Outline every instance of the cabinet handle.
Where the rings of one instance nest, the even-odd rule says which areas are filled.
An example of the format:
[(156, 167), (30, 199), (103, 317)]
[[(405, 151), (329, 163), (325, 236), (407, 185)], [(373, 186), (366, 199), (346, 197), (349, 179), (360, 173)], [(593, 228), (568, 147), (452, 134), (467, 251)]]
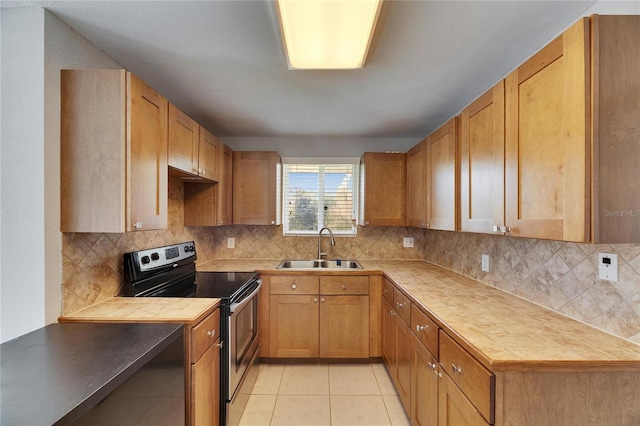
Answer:
[(208, 331), (207, 330), (206, 335), (211, 337), (215, 337), (216, 333), (216, 329)]
[(222, 341), (221, 341), (217, 344), (216, 344), (221, 350), (223, 347), (224, 342)]
[(391, 310), (390, 308), (389, 313), (391, 316), (395, 316), (398, 314), (392, 309)]
[(219, 221), (219, 225), (223, 225), (225, 223), (223, 221)]
[(441, 379), (442, 379), (443, 375), (442, 377), (442, 372), (439, 372), (434, 369), (433, 371), (436, 376)]
[(297, 288), (296, 284), (292, 284), (291, 288), (295, 290)]
[(453, 373), (456, 374), (460, 374), (462, 373), (462, 369), (460, 365), (456, 366), (455, 364), (452, 364), (451, 368)]
[(396, 305), (398, 308), (404, 308), (406, 305), (406, 303), (403, 303), (397, 302)]
[(419, 332), (423, 331), (429, 328), (429, 325), (416, 325), (416, 331)]
[(318, 302), (318, 298), (316, 297), (315, 296), (313, 300), (315, 304), (316, 303)]
[(389, 289), (385, 288), (383, 291), (385, 294), (388, 293), (389, 293)]
[(272, 220), (271, 223), (273, 225), (275, 225), (275, 220)]
[(365, 225), (369, 225), (369, 221), (365, 221)]
[(206, 175), (206, 171), (203, 169), (202, 168), (201, 173), (203, 176)]
[(343, 284), (342, 287), (343, 290), (346, 290), (347, 288), (346, 284)]
[(436, 370), (437, 366), (435, 363), (428, 362), (429, 367), (433, 369), (434, 370)]
[(320, 299), (321, 303), (324, 303), (325, 302), (325, 298), (323, 297)]

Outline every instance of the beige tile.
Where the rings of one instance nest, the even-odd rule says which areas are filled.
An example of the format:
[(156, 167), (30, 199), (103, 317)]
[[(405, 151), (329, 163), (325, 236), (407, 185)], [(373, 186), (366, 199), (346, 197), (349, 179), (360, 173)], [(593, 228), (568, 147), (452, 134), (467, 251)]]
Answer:
[(329, 371), (330, 391), (332, 395), (380, 395), (380, 391), (371, 365), (329, 365)]
[(308, 426), (315, 425), (330, 425), (330, 403), (328, 395), (279, 395), (277, 399), (271, 425), (285, 425), (289, 426), (300, 425)]
[(380, 363), (376, 364), (372, 364), (372, 368), (376, 378), (381, 395), (397, 395), (394, 385), (390, 376), (384, 364)]
[(390, 419), (393, 426), (410, 426), (410, 419), (405, 411), (401, 401), (398, 396), (390, 395), (383, 395), (383, 399)]
[(329, 395), (329, 388), (328, 365), (286, 365), (284, 370), (280, 387), (279, 394), (284, 395)]
[(392, 425), (386, 410), (382, 396), (359, 396), (331, 396), (331, 424), (335, 426), (343, 425), (348, 426), (365, 426)]
[(261, 364), (259, 367), (259, 374), (253, 389), (252, 394), (256, 395), (259, 394), (268, 394), (273, 395), (278, 393), (284, 369), (284, 364)]
[(239, 426), (253, 426), (268, 425), (270, 424), (276, 402), (277, 395), (251, 395), (239, 423)]

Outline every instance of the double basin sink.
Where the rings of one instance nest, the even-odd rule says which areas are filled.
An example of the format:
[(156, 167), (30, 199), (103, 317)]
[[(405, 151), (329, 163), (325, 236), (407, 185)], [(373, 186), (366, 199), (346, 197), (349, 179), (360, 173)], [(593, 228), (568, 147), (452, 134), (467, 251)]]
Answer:
[(276, 269), (364, 269), (356, 260), (339, 260), (284, 260), (278, 265)]

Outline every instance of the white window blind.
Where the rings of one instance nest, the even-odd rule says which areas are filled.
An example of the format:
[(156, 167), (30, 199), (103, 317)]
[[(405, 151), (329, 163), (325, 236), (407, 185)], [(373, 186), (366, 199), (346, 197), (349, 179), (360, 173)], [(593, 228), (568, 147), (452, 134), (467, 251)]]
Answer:
[(357, 190), (358, 164), (284, 164), (283, 171), (283, 190), (284, 234), (315, 234), (323, 227), (329, 227), (337, 234), (356, 234), (355, 218), (357, 217)]

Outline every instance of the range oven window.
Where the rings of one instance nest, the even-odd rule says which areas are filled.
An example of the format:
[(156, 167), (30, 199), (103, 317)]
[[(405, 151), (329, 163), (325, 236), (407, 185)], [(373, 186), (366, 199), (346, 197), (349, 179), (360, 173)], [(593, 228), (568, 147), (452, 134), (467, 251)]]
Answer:
[(241, 309), (241, 310), (234, 313), (235, 319), (236, 351), (236, 366), (242, 365), (242, 361), (247, 355), (252, 343), (256, 337), (257, 331), (257, 307), (258, 309), (257, 297), (253, 297), (250, 302)]

